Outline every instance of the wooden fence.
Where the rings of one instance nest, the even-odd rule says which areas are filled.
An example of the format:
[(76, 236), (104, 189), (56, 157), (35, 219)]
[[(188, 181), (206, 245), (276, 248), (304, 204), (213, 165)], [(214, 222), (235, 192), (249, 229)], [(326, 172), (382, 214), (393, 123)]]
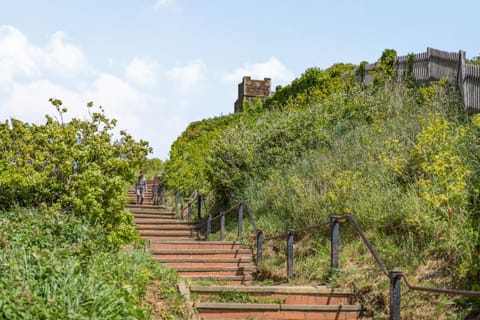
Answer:
[[(447, 52), (431, 48), (427, 48), (427, 52), (404, 56), (400, 56), (396, 58), (397, 74), (399, 80), (405, 79), (410, 67), (412, 77), (421, 82), (444, 79), (448, 80), (451, 84), (457, 86), (463, 98), (465, 109), (474, 113), (480, 113), (480, 66), (467, 64), (465, 60), (465, 52), (460, 50), (459, 52)], [(365, 66), (365, 73), (363, 79), (366, 86), (374, 81), (373, 72), (376, 64), (369, 64)]]

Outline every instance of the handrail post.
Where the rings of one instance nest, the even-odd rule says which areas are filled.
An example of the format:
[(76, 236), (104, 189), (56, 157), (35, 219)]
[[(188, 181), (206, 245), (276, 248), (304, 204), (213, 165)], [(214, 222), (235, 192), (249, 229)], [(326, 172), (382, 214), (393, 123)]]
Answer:
[(238, 239), (242, 238), (243, 228), (243, 203), (241, 202), (239, 203), (238, 214), (238, 230), (237, 237)]
[(197, 199), (197, 215), (198, 219), (201, 219), (201, 211), (202, 195), (200, 194), (198, 194)]
[(175, 194), (175, 211), (178, 210), (178, 205), (180, 198), (180, 192), (177, 190)]
[(389, 270), (390, 284), (390, 320), (400, 320), (401, 298), (401, 283), (402, 271), (394, 270), (390, 271)]
[(211, 232), (212, 215), (210, 213), (207, 218), (207, 226), (206, 235), (206, 239), (207, 241)]
[(262, 256), (263, 238), (264, 236), (263, 231), (262, 229), (258, 229), (257, 232), (257, 263), (260, 263), (262, 260)]
[(192, 211), (193, 211), (192, 207), (192, 203), (190, 200), (188, 203), (188, 208), (187, 210), (188, 214), (187, 218), (189, 222), (190, 221), (192, 217)]
[(340, 224), (338, 218), (338, 216), (331, 216), (330, 220), (331, 222), (331, 269), (335, 270), (340, 268), (339, 267), (339, 253), (340, 231)]
[(221, 213), (220, 222), (220, 241), (222, 241), (224, 240), (225, 226), (225, 212), (223, 212)]
[(180, 216), (181, 220), (184, 220), (184, 209), (183, 202), (180, 206)]
[(288, 230), (287, 245), (287, 278), (292, 280), (293, 276), (293, 245), (295, 229), (290, 229)]

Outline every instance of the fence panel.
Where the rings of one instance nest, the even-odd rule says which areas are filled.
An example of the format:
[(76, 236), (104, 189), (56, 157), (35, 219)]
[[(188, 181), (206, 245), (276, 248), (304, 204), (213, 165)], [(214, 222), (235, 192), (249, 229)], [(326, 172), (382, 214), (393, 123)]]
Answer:
[(447, 52), (431, 48), (428, 48), (427, 50), (429, 57), (429, 74), (430, 80), (434, 80), (447, 79), (451, 83), (456, 84), (459, 64), (459, 53), (451, 52)]
[(416, 80), (421, 82), (430, 80), (429, 69), (429, 57), (428, 52), (425, 52), (421, 53), (415, 54), (412, 62), (413, 71), (412, 69), (412, 75)]
[[(448, 52), (430, 48), (425, 52), (414, 54), (412, 61), (412, 75), (417, 81), (424, 82), (435, 80), (445, 79), (454, 86), (457, 86), (463, 97), (465, 109), (471, 112), (480, 113), (480, 66), (465, 64), (465, 51), (453, 52)], [(400, 56), (396, 58), (397, 72), (397, 78), (399, 81), (404, 79), (408, 70), (408, 56)], [(369, 86), (374, 80), (373, 71), (376, 64), (369, 64), (365, 66), (364, 85)]]

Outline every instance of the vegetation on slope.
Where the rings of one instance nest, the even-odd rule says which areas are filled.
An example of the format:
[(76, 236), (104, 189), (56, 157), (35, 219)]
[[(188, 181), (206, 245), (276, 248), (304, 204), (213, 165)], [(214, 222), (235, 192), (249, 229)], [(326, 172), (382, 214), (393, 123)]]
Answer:
[[(217, 206), (226, 206), (240, 199), (248, 200), (255, 213), (258, 226), (271, 234), (291, 228), (298, 228), (325, 221), (333, 214), (350, 213), (357, 219), (388, 268), (398, 268), (406, 271), (417, 284), (479, 291), (480, 217), (478, 213), (480, 164), (479, 159), (480, 117), (465, 113), (459, 94), (445, 82), (417, 85), (411, 82), (404, 84), (391, 81), (394, 51), (386, 50), (380, 60), (373, 86), (366, 88), (356, 82), (351, 68), (335, 74), (336, 66), (326, 70), (311, 69), (256, 109), (254, 118), (251, 114), (240, 115), (209, 144), (209, 152), (203, 153), (206, 190)], [(373, 261), (351, 228), (345, 225), (342, 229), (342, 274), (337, 278), (329, 272), (329, 239), (324, 231), (297, 236), (296, 267), (297, 276), (311, 282), (326, 281), (353, 286), (364, 297), (372, 315), (383, 315), (388, 297), (388, 280), (381, 276)], [(471, 310), (479, 310), (471, 300), (457, 299), (460, 309), (450, 303), (451, 297), (438, 297), (407, 291), (404, 301), (404, 318), (460, 318)], [(266, 242), (264, 250), (271, 251), (262, 270), (271, 277), (285, 277), (284, 243), (275, 243), (271, 250)], [(188, 149), (187, 141), (181, 148)]]
[[(0, 319), (150, 319), (152, 315), (157, 319), (185, 319), (183, 300), (176, 291), (177, 276), (173, 271), (160, 266), (144, 248), (133, 250), (121, 250), (122, 246), (138, 239), (132, 214), (125, 208), (127, 201), (125, 189), (127, 182), (132, 181), (139, 168), (145, 166), (155, 171), (162, 165), (157, 161), (147, 161), (148, 145), (145, 141), (135, 141), (127, 132), (120, 132), (119, 141), (112, 138), (116, 121), (108, 119), (102, 112), (94, 112), (92, 103), (87, 104), (92, 118), (88, 120), (71, 119), (68, 123), (64, 121), (66, 110), (60, 101), (51, 99), (58, 112), (58, 118), (47, 116), (45, 124), (30, 124), (11, 118), (0, 125)], [(164, 300), (164, 307), (158, 308), (160, 298)]]
[[(146, 250), (120, 250), (109, 244), (101, 226), (93, 226), (78, 218), (69, 215), (25, 209), (16, 209), (1, 213), (0, 218), (0, 313), (0, 319), (150, 319), (151, 312), (163, 319), (184, 319), (182, 312), (184, 304), (183, 298), (176, 291), (177, 276), (171, 269), (163, 267), (152, 258)], [(165, 303), (165, 310), (157, 310), (143, 303), (148, 289), (154, 280), (161, 280), (157, 289)]]
[[(63, 121), (66, 111), (60, 100), (52, 100), (53, 105), (58, 109), (59, 120), (47, 115), (46, 123), (41, 125), (31, 124), (14, 119), (0, 123), (0, 204), (1, 210), (9, 210), (16, 206), (69, 213), (102, 226), (110, 242), (118, 246), (133, 240), (136, 236), (132, 215), (126, 209), (127, 197), (124, 189), (126, 182), (133, 180), (137, 170), (143, 164), (150, 149), (145, 141), (135, 141), (127, 132), (120, 132), (120, 140), (114, 141), (111, 135), (117, 120), (110, 120), (101, 112), (92, 112), (90, 120), (73, 119), (67, 123)], [(90, 102), (87, 109), (92, 111), (94, 105)]]

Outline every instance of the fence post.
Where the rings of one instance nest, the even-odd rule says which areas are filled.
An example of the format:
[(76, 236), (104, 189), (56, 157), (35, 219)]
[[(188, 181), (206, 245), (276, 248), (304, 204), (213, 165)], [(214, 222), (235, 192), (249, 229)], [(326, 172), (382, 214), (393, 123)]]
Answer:
[(294, 234), (295, 230), (293, 229), (289, 229), (288, 231), (287, 244), (287, 278), (292, 280), (293, 276), (293, 248)]
[(188, 221), (190, 221), (192, 217), (192, 213), (193, 209), (192, 206), (192, 202), (189, 201), (188, 206), (187, 212), (188, 216), (187, 217)]
[(225, 226), (225, 212), (223, 212), (221, 213), (220, 222), (220, 241), (222, 241), (224, 240)]
[(390, 320), (400, 320), (400, 316), (401, 312), (400, 313), (401, 303), (401, 283), (402, 271), (394, 270), (390, 271), (389, 270), (390, 284)]
[(238, 239), (242, 238), (243, 228), (243, 203), (241, 202), (239, 203), (238, 214), (238, 230), (237, 237)]
[(202, 195), (200, 194), (198, 194), (197, 199), (197, 218), (200, 219), (201, 219), (201, 209), (202, 199)]
[(257, 263), (260, 263), (262, 260), (262, 254), (263, 238), (264, 236), (263, 231), (262, 229), (258, 229), (257, 232)]
[(339, 269), (339, 252), (340, 232), (340, 224), (338, 218), (338, 216), (331, 216), (330, 220), (331, 222), (331, 269)]
[(211, 232), (211, 228), (212, 216), (210, 213), (207, 218), (207, 226), (206, 235), (206, 239), (207, 241)]

